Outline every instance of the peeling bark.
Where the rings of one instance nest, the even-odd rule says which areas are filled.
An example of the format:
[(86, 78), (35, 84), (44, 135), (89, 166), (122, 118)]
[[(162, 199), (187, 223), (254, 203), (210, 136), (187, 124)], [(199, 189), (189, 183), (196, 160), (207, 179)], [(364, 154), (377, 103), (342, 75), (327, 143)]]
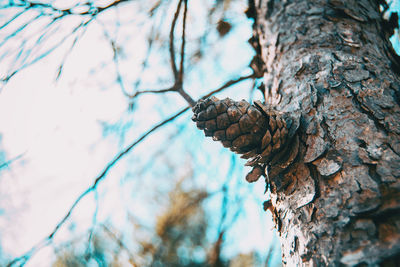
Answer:
[(291, 266), (384, 265), (390, 266), (400, 260), (400, 81), (397, 73), (399, 64), (388, 40), (389, 30), (379, 11), (379, 1), (367, 0), (343, 1), (339, 0), (289, 1), (258, 0), (249, 2), (254, 4), (249, 13), (255, 18), (255, 40), (259, 41), (261, 58), (264, 63), (264, 80), (267, 98), (279, 112), (301, 114), (300, 127), (298, 131), (299, 141), (299, 153), (294, 163), (283, 172), (270, 175), (272, 198), (268, 209), (272, 211), (281, 239), (284, 265)]

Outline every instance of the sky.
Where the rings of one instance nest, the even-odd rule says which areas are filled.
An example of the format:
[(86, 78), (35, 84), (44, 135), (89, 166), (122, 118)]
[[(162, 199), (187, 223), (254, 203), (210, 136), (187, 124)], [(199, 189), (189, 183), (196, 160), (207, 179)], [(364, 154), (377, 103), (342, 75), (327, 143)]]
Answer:
[[(160, 53), (157, 46), (149, 58), (149, 69), (142, 72), (141, 65), (147, 54), (146, 34), (150, 33), (154, 24), (165, 28), (161, 39), (168, 35), (168, 24), (165, 18), (171, 18), (174, 10), (170, 7), (153, 24), (139, 11), (147, 5), (138, 1), (103, 14), (84, 31), (77, 31), (81, 37), (71, 52), (67, 52), (74, 42), (74, 38), (70, 38), (50, 54), (34, 64), (21, 70), (0, 89), (0, 161), (19, 157), (6, 168), (0, 170), (0, 231), (2, 252), (12, 257), (21, 255), (49, 234), (80, 194), (93, 183), (94, 179), (117, 153), (156, 124), (187, 105), (178, 95), (144, 95), (134, 103), (134, 113), (128, 109), (129, 103), (116, 79), (116, 66), (112, 63), (114, 54), (108, 40), (113, 39), (121, 51), (119, 55), (119, 70), (124, 78), (124, 89), (133, 93), (135, 81), (141, 77), (142, 88), (161, 89), (171, 83), (168, 59)], [(71, 238), (71, 227), (77, 233), (87, 231), (93, 224), (94, 213), (98, 222), (106, 221), (129, 232), (126, 210), (130, 210), (145, 223), (154, 224), (154, 203), (149, 202), (160, 191), (167, 191), (172, 185), (170, 181), (193, 172), (195, 183), (212, 192), (219, 188), (235, 162), (235, 169), (230, 186), (240, 185), (244, 212), (232, 229), (227, 233), (226, 256), (253, 250), (265, 253), (269, 246), (265, 241), (274, 239), (271, 215), (262, 211), (262, 202), (266, 200), (263, 181), (248, 185), (243, 178), (248, 169), (242, 167), (244, 161), (237, 158), (233, 160), (230, 152), (203, 135), (190, 120), (191, 114), (187, 112), (175, 122), (167, 125), (146, 139), (113, 167), (98, 189), (98, 202), (91, 193), (78, 205), (70, 220), (55, 237), (55, 244)], [(227, 16), (236, 27), (215, 46), (210, 45), (210, 51), (193, 71), (188, 65), (186, 89), (196, 99), (230, 79), (251, 72), (246, 66), (254, 53), (247, 43), (251, 35), (251, 21), (237, 15), (245, 10), (245, 1), (235, 5)], [(206, 11), (202, 0), (192, 0), (189, 7), (190, 34), (188, 49), (197, 50), (195, 39), (205, 31), (211, 31), (205, 42), (208, 46), (218, 39), (216, 33), (207, 28), (204, 18)], [(21, 64), (44, 51), (80, 22), (79, 18), (71, 18), (66, 24), (48, 29), (49, 39), (30, 54), (21, 54), (15, 64)], [(17, 39), (0, 46), (0, 75), (6, 74), (22, 40)], [(248, 98), (252, 82), (244, 82), (219, 94), (220, 98), (228, 96), (237, 99)], [(26, 266), (47, 266), (54, 256), (51, 247), (45, 247)], [(211, 214), (219, 212), (221, 199), (216, 197), (205, 204)], [(44, 25), (45, 21), (30, 26), (29, 32), (21, 32), (21, 37), (27, 37)], [(0, 40), (18, 25), (17, 21), (0, 31)], [(0, 22), (10, 15), (7, 10), (0, 10)], [(60, 62), (65, 62), (61, 76), (56, 80)], [(392, 40), (398, 51), (399, 43), (398, 33)], [(399, 1), (393, 1), (392, 8), (399, 11)], [(209, 237), (215, 236), (215, 230), (210, 230)], [(154, 190), (156, 179), (161, 184)], [(218, 219), (211, 219), (211, 223), (218, 224)], [(60, 6), (71, 1), (59, 1)], [(256, 92), (253, 98), (261, 98)], [(171, 165), (177, 171), (171, 172)]]

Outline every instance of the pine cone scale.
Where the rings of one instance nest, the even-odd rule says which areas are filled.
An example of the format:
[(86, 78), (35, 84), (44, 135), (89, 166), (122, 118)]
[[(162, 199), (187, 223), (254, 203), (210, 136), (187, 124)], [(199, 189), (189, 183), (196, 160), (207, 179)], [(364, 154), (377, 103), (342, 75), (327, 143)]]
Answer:
[(221, 114), (226, 112), (228, 108), (228, 106), (224, 103), (220, 101), (217, 101), (215, 104), (216, 109), (218, 114)]
[(235, 139), (239, 134), (240, 136), (240, 128), (238, 123), (236, 123), (231, 125), (227, 128), (226, 132), (226, 136), (227, 140), (231, 140)]
[(215, 131), (217, 129), (217, 125), (215, 120), (209, 120), (207, 121), (206, 121), (205, 125), (205, 129), (209, 131)]
[(227, 114), (225, 113), (221, 113), (223, 114), (218, 115), (217, 120), (217, 128), (220, 129), (226, 129), (230, 124), (230, 122)]
[(202, 112), (198, 113), (197, 118), (198, 121), (205, 121), (207, 119), (207, 115), (205, 111), (200, 111)]
[(210, 105), (206, 110), (206, 115), (208, 119), (214, 118), (218, 115), (217, 113), (217, 109), (216, 111), (215, 105)]
[(254, 120), (253, 122), (247, 114), (245, 114), (240, 118), (239, 123), (239, 125), (242, 132), (250, 132), (254, 125)]
[(254, 106), (250, 106), (247, 111), (247, 113), (251, 120), (255, 122), (262, 116), (261, 112), (255, 107)]
[(232, 123), (238, 122), (242, 114), (239, 109), (235, 106), (230, 106), (227, 110), (227, 114), (230, 121)]

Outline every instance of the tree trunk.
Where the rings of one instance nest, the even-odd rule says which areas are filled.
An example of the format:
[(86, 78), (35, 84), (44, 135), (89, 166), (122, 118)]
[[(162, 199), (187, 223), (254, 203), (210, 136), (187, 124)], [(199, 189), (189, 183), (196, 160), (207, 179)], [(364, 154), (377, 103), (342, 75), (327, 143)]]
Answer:
[(301, 114), (300, 125), (298, 132), (300, 143), (299, 153), (294, 164), (279, 175), (270, 175), (272, 211), (281, 239), (284, 266), (299, 266), (380, 265), (389, 266), (400, 261), (400, 89), (397, 58), (387, 38), (391, 30), (379, 11), (379, 1), (369, 0), (320, 0), (308, 1), (300, 0), (286, 1), (260, 0), (250, 2), (254, 7), (249, 12), (255, 19), (255, 31), (258, 35), (261, 55), (264, 63), (264, 81), (269, 103), (279, 103), (273, 107), (281, 111)]

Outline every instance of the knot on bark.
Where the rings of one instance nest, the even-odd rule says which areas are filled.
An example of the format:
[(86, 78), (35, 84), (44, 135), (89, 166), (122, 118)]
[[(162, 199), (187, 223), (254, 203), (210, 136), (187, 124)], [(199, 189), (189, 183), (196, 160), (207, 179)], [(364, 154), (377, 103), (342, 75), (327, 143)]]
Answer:
[[(210, 136), (216, 141), (221, 141), (223, 146), (238, 154), (242, 154), (241, 158), (248, 159), (246, 166), (253, 166), (253, 170), (246, 176), (246, 180), (250, 182), (257, 181), (260, 176), (265, 174), (265, 168), (268, 166), (276, 170), (274, 167), (279, 166), (279, 170), (276, 174), (288, 167), (297, 154), (298, 146), (298, 138), (293, 138), (298, 125), (290, 116), (270, 109), (259, 101), (255, 101), (254, 105), (249, 104), (246, 100), (237, 101), (227, 98), (220, 100), (215, 97), (211, 97), (204, 100), (199, 100), (192, 109), (194, 113), (192, 119), (200, 130), (204, 130), (206, 136)], [(293, 145), (293, 139), (297, 140), (297, 145)]]

